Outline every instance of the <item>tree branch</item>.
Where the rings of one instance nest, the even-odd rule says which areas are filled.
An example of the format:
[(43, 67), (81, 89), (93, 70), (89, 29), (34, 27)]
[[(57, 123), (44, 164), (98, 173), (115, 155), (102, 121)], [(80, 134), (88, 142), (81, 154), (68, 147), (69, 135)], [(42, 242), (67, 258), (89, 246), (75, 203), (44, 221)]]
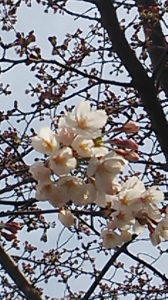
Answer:
[(0, 244), (0, 262), (5, 271), (6, 271), (18, 287), (24, 294), (28, 300), (42, 300), (40, 294), (25, 277), (18, 268), (14, 261), (12, 259), (6, 252), (2, 246)]
[[(168, 48), (166, 51), (167, 45), (167, 44), (160, 25), (159, 19), (159, 17), (157, 21), (156, 18), (142, 18), (143, 14), (140, 14), (146, 38), (147, 44), (147, 49), (151, 59), (156, 79), (158, 79), (161, 86), (166, 94), (167, 96), (168, 94), (168, 65), (166, 65), (166, 62), (168, 62)], [(157, 2), (154, 0), (136, 0), (136, 5), (138, 6), (142, 6), (143, 8), (148, 10), (150, 5), (152, 7), (157, 7)]]
[[(59, 207), (58, 209), (54, 209), (40, 210), (40, 209), (28, 211), (13, 211), (1, 212), (0, 214), (0, 218), (6, 217), (9, 216), (16, 216), (14, 217), (20, 216), (37, 215), (46, 214), (59, 213), (60, 211)], [(71, 213), (75, 215), (76, 216), (80, 216), (84, 215), (89, 216), (106, 218), (104, 214), (104, 210), (95, 211), (89, 210), (77, 210), (73, 209), (75, 210), (71, 210)], [(30, 204), (32, 203), (28, 200), (23, 203), (26, 205), (26, 202), (29, 206), (29, 202)], [(111, 210), (111, 212), (114, 212), (116, 210)]]
[(11, 191), (18, 187), (28, 183), (31, 183), (36, 182), (33, 178), (29, 177), (31, 178), (27, 178), (20, 182), (18, 182), (12, 185), (8, 185), (4, 188), (0, 190), (0, 194), (6, 193)]
[(87, 2), (93, 3), (97, 6), (99, 11), (101, 15), (101, 20), (102, 26), (106, 29), (111, 40), (114, 48), (121, 60), (123, 64), (129, 73), (133, 80), (133, 84), (138, 91), (141, 98), (142, 103), (150, 118), (152, 124), (152, 128), (156, 135), (166, 159), (168, 163), (168, 126), (165, 117), (164, 113), (160, 104), (157, 97), (157, 93), (155, 88), (153, 79), (148, 76), (145, 70), (139, 61), (136, 57), (134, 52), (130, 47), (120, 26), (117, 18), (115, 9), (113, 5), (113, 1), (109, 0), (92, 0)]
[(48, 59), (40, 59), (34, 60), (30, 59), (14, 60), (5, 58), (1, 58), (0, 61), (0, 62), (11, 63), (13, 64), (13, 66), (20, 64), (26, 64), (28, 61), (36, 64), (43, 63), (51, 64), (59, 66), (59, 67), (68, 71), (70, 71), (82, 76), (82, 77), (91, 79), (96, 80), (99, 84), (102, 83), (107, 84), (124, 87), (133, 87), (133, 84), (128, 82), (121, 82), (105, 79), (100, 78), (96, 76), (89, 74), (78, 69), (69, 65), (63, 64), (57, 61), (58, 60)]
[(126, 254), (134, 260), (135, 260), (141, 264), (146, 267), (150, 270), (156, 275), (159, 277), (168, 285), (168, 279), (165, 275), (160, 272), (154, 267), (150, 264), (140, 258), (136, 256), (131, 253), (126, 249), (124, 253)]
[(91, 295), (94, 291), (103, 277), (119, 256), (121, 253), (125, 252), (128, 246), (137, 236), (138, 235), (133, 235), (132, 238), (132, 240), (126, 243), (117, 250), (114, 254), (109, 260), (102, 270), (93, 283), (86, 293), (82, 300), (88, 300)]

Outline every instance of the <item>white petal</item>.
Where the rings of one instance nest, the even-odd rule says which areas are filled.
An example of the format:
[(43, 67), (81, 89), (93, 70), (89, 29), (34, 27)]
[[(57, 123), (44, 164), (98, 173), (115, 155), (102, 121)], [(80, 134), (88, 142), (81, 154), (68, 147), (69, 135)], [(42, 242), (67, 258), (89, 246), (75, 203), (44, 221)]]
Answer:
[(99, 163), (98, 159), (95, 157), (94, 157), (90, 159), (87, 170), (87, 174), (90, 178), (91, 177), (94, 175), (97, 170)]
[(93, 156), (93, 151), (94, 143), (92, 139), (86, 138), (87, 137), (77, 135), (75, 139), (74, 140), (71, 145), (75, 151), (77, 151), (78, 154), (82, 157), (89, 157)]
[(57, 137), (58, 141), (64, 145), (64, 146), (68, 146), (73, 142), (75, 135), (73, 131), (70, 127), (66, 128), (68, 127), (61, 127), (63, 128), (59, 128), (57, 131)]
[(103, 173), (97, 172), (95, 176), (95, 185), (98, 191), (103, 192), (105, 192), (107, 194), (112, 195), (118, 192), (120, 187), (118, 183), (115, 181), (113, 180), (115, 179), (113, 175), (110, 174), (105, 172)]
[(73, 113), (69, 112), (66, 112), (65, 117), (65, 122), (67, 123), (68, 127), (75, 128), (77, 127), (77, 124), (76, 119)]
[(67, 124), (65, 116), (61, 117), (60, 117), (58, 122), (58, 126), (59, 130), (60, 128), (64, 128), (68, 127), (68, 124)]
[(95, 202), (96, 196), (96, 190), (93, 184), (89, 183), (85, 184), (85, 189), (86, 187), (83, 199), (83, 205), (85, 205), (90, 204)]
[(42, 127), (39, 132), (39, 137), (49, 142), (54, 138), (55, 138), (55, 135), (53, 131), (52, 133), (52, 130), (48, 127)]
[(138, 177), (134, 176), (130, 178), (126, 181), (126, 182), (122, 184), (123, 188), (124, 189), (128, 189), (135, 188), (135, 187), (143, 192), (145, 189), (143, 182), (138, 179)]
[(76, 108), (75, 111), (75, 116), (78, 121), (82, 119), (83, 119), (87, 118), (90, 113), (91, 110), (90, 103), (89, 101), (82, 101), (78, 103)]
[(108, 152), (108, 149), (105, 147), (102, 146), (98, 147), (94, 147), (93, 149), (93, 153), (95, 157), (101, 157), (105, 156)]
[(50, 155), (56, 152), (59, 147), (59, 143), (57, 142), (55, 133), (51, 131), (49, 127), (43, 127), (40, 129), (39, 136), (32, 137), (31, 141), (32, 143), (32, 145), (36, 151), (49, 155)]
[(97, 128), (97, 129), (102, 127), (106, 124), (108, 116), (107, 118), (107, 116), (106, 112), (103, 110), (95, 110), (97, 111), (92, 111), (88, 116), (88, 127), (90, 127)]
[(65, 177), (61, 177), (57, 182), (57, 187), (60, 197), (61, 198), (65, 199), (66, 202), (70, 201), (69, 200), (80, 205), (82, 204), (83, 198), (85, 191), (85, 184), (83, 180), (77, 177), (73, 176), (63, 176)]
[(124, 168), (127, 163), (127, 161), (121, 157), (117, 156), (119, 157), (114, 157), (110, 159), (111, 158), (105, 159), (105, 161), (104, 166), (107, 172), (111, 172), (115, 174), (117, 174), (121, 172)]
[(161, 243), (164, 239), (156, 232), (154, 230), (154, 233), (150, 234), (150, 238), (153, 245), (156, 246)]
[(53, 156), (49, 158), (50, 166), (53, 171), (56, 175), (65, 175), (69, 173), (69, 172), (75, 168), (76, 168), (77, 163), (76, 158), (73, 157), (72, 149), (68, 147), (64, 147), (58, 151), (56, 156)]
[(35, 163), (31, 166), (29, 170), (32, 175), (34, 179), (42, 181), (48, 180), (50, 176), (51, 172), (48, 168), (46, 168), (42, 162), (37, 162)]
[(58, 213), (58, 218), (60, 221), (64, 226), (69, 228), (70, 227), (74, 224), (74, 217), (70, 211), (66, 209), (67, 210), (61, 210), (59, 214)]
[(112, 231), (107, 230), (103, 230), (101, 234), (101, 236), (103, 240), (103, 246), (107, 249), (113, 249), (120, 245), (121, 243), (121, 241), (119, 235)]
[(122, 230), (121, 233), (120, 237), (122, 241), (122, 242), (127, 243), (125, 242), (131, 241), (132, 237), (131, 233), (130, 232), (126, 230)]
[(138, 235), (142, 233), (145, 227), (144, 225), (140, 225), (138, 221), (136, 220), (134, 225), (133, 226), (133, 232)]

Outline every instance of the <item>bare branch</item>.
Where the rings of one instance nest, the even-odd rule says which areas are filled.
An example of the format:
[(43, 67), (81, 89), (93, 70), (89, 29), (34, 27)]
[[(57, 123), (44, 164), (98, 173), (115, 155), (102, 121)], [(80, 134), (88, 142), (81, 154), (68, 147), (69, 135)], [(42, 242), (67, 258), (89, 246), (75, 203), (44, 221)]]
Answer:
[(91, 295), (94, 291), (103, 277), (119, 256), (121, 253), (125, 252), (128, 246), (128, 245), (138, 236), (134, 235), (132, 236), (132, 240), (126, 243), (117, 250), (114, 254), (109, 260), (102, 270), (93, 283), (86, 293), (82, 300), (88, 300)]
[(28, 300), (42, 300), (40, 294), (25, 277), (18, 268), (14, 261), (12, 259), (6, 252), (2, 246), (0, 246), (0, 262), (5, 271), (8, 273), (18, 287), (24, 294)]
[[(149, 55), (150, 55), (155, 75), (156, 75), (156, 79), (158, 79), (161, 86), (167, 95), (168, 95), (168, 67), (166, 63), (168, 61), (168, 57), (167, 53), (167, 51), (168, 53), (166, 40), (163, 34), (162, 29), (160, 25), (159, 19), (159, 17), (157, 21), (156, 18), (152, 18), (152, 14), (150, 18), (144, 18), (143, 19), (142, 14), (140, 14), (143, 26), (147, 41), (147, 48)], [(157, 1), (151, 0), (136, 0), (136, 5), (145, 9), (149, 10), (149, 7), (157, 7), (158, 4)], [(147, 34), (147, 32), (150, 32), (150, 35)]]
[(160, 272), (153, 266), (140, 258), (131, 253), (126, 249), (124, 253), (126, 254), (134, 260), (135, 260), (141, 264), (146, 267), (153, 272), (153, 273), (159, 277), (168, 285), (168, 279), (165, 275)]
[(107, 31), (112, 42), (115, 50), (126, 68), (133, 79), (133, 83), (135, 87), (138, 91), (145, 109), (150, 117), (152, 125), (152, 128), (156, 134), (161, 147), (167, 162), (168, 160), (168, 128), (166, 119), (164, 113), (160, 104), (157, 97), (157, 93), (154, 84), (153, 79), (148, 77), (145, 70), (141, 64), (136, 57), (135, 54), (130, 47), (125, 37), (124, 33), (119, 25), (115, 9), (111, 0), (96, 0), (91, 2), (97, 6), (100, 12), (102, 25)]
[[(30, 59), (29, 62), (36, 63), (34, 64), (44, 63), (56, 65), (68, 71), (71, 71), (82, 76), (82, 77), (92, 79), (98, 81), (99, 84), (103, 83), (106, 84), (114, 85), (124, 87), (133, 87), (133, 84), (131, 83), (123, 82), (119, 82), (111, 80), (103, 79), (89, 74), (85, 72), (83, 72), (78, 69), (71, 66), (69, 66), (65, 64), (63, 64), (55, 60), (40, 59), (34, 60)], [(0, 58), (0, 62), (12, 63), (13, 65), (14, 66), (20, 64), (26, 64), (28, 60), (29, 59), (15, 60), (3, 58), (1, 60)]]

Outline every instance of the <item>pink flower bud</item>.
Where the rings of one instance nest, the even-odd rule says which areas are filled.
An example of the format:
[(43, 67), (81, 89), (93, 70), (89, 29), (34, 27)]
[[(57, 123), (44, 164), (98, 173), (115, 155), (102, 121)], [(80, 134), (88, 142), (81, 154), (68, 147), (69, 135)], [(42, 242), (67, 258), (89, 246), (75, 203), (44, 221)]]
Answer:
[(127, 133), (137, 133), (139, 130), (139, 126), (138, 125), (135, 121), (131, 121), (131, 120), (127, 122), (123, 125), (123, 126), (122, 130)]
[(138, 153), (134, 152), (136, 151), (130, 150), (132, 151), (127, 151), (123, 149), (115, 149), (115, 152), (120, 155), (124, 157), (125, 159), (129, 161), (134, 162), (138, 161), (139, 157)]
[(126, 151), (126, 155), (125, 153), (124, 158), (128, 160), (128, 161), (135, 162), (139, 160), (139, 156), (138, 153), (137, 153), (134, 151)]
[(10, 234), (6, 233), (7, 232), (3, 232), (1, 233), (4, 238), (8, 241), (11, 241), (16, 238), (16, 235), (14, 233)]
[(139, 127), (137, 123), (135, 121), (131, 121), (131, 120), (127, 122), (122, 126), (117, 128), (116, 128), (112, 131), (116, 132), (120, 132), (133, 133), (137, 133), (139, 131)]
[(123, 148), (128, 148), (132, 150), (137, 150), (138, 148), (138, 146), (136, 142), (132, 140), (124, 140), (116, 138), (111, 140), (110, 141), (111, 144), (116, 145)]
[(16, 222), (11, 221), (11, 222), (5, 224), (4, 227), (5, 229), (10, 231), (11, 232), (15, 234), (16, 232), (17, 234), (17, 231), (21, 229), (20, 224)]

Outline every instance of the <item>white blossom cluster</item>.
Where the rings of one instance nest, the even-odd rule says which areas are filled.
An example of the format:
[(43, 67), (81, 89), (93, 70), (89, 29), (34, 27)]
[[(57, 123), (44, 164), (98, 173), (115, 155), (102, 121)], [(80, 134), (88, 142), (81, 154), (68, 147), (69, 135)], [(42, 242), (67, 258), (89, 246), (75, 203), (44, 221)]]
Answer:
[[(37, 180), (36, 191), (36, 200), (48, 200), (55, 207), (60, 208), (59, 219), (64, 226), (69, 227), (73, 225), (74, 221), (74, 217), (70, 211), (65, 206), (70, 200), (76, 205), (87, 205), (93, 203), (102, 208), (107, 208), (108, 214), (106, 227), (103, 228), (101, 235), (103, 245), (106, 249), (118, 247), (123, 243), (130, 240), (133, 233), (137, 234), (141, 233), (144, 227), (148, 228), (153, 245), (157, 245), (162, 241), (168, 238), (168, 219), (166, 209), (163, 215), (157, 204), (164, 200), (164, 194), (155, 186), (146, 189), (143, 183), (136, 176), (130, 177), (126, 182), (118, 182), (117, 175), (122, 172), (128, 161), (128, 157), (134, 160), (136, 155), (133, 151), (128, 154), (125, 150), (121, 149), (114, 151), (103, 142), (102, 129), (107, 123), (107, 115), (105, 111), (100, 109), (92, 111), (89, 101), (81, 101), (76, 107), (74, 112), (65, 111), (64, 116), (59, 118), (57, 131), (53, 132), (50, 128), (46, 127), (41, 128), (39, 135), (32, 138), (32, 145), (35, 150), (48, 156), (47, 167), (41, 162), (36, 162), (30, 167), (30, 171), (33, 177)], [(126, 132), (138, 132), (138, 127), (135, 122), (130, 121), (122, 129)], [(73, 175), (75, 170), (84, 175), (80, 177)], [(131, 145), (134, 151), (135, 144), (131, 141), (126, 143)], [(51, 180), (51, 174), (56, 174), (56, 180)]]

